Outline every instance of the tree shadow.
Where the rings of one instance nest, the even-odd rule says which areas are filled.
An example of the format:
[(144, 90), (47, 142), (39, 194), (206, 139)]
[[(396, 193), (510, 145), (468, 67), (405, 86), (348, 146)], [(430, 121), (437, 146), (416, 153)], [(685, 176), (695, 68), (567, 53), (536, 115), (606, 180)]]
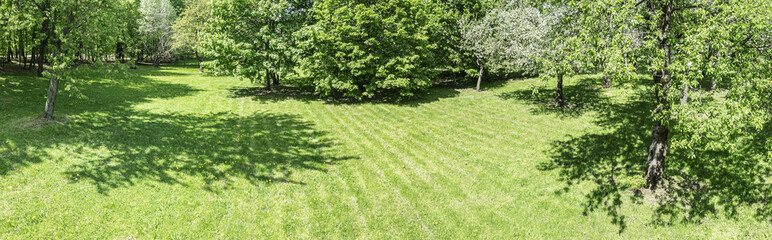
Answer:
[(375, 103), (382, 104), (393, 104), (402, 106), (415, 107), (428, 103), (434, 102), (444, 98), (453, 98), (461, 93), (455, 88), (440, 85), (431, 87), (424, 92), (418, 93), (416, 97), (405, 99), (401, 99), (392, 95), (379, 95), (374, 98), (359, 100), (353, 98), (339, 97), (322, 97), (314, 93), (312, 89), (303, 87), (282, 85), (283, 86), (275, 86), (272, 90), (268, 90), (261, 86), (255, 87), (241, 87), (228, 89), (230, 93), (230, 97), (237, 98), (241, 98), (246, 97), (259, 102), (277, 102), (291, 99), (306, 102), (317, 100), (322, 101), (326, 104), (339, 105), (346, 105), (369, 104)]
[(667, 194), (661, 196), (660, 205), (655, 215), (655, 222), (662, 224), (672, 224), (680, 221), (685, 222), (698, 222), (707, 217), (723, 213), (728, 218), (737, 218), (741, 209), (746, 207), (755, 211), (754, 216), (759, 220), (772, 221), (772, 206), (770, 202), (772, 198), (772, 118), (765, 122), (761, 128), (756, 130), (746, 129), (736, 132), (726, 132), (725, 140), (737, 145), (739, 149), (733, 149), (729, 147), (717, 148), (709, 142), (699, 144), (694, 150), (689, 152), (690, 156), (680, 152), (677, 161), (670, 160), (668, 167), (666, 184)]
[(281, 86), (274, 86), (274, 89), (268, 90), (263, 86), (245, 87), (236, 87), (228, 89), (230, 94), (229, 97), (236, 98), (250, 98), (253, 100), (260, 102), (277, 102), (291, 99), (306, 102), (312, 101), (319, 98), (312, 90), (300, 87), (280, 85)]
[(611, 99), (605, 96), (601, 88), (596, 86), (600, 79), (591, 77), (586, 77), (577, 81), (577, 84), (565, 85), (563, 88), (566, 106), (558, 108), (555, 104), (555, 88), (522, 89), (499, 94), (499, 97), (506, 100), (512, 99), (530, 102), (537, 106), (530, 111), (535, 114), (554, 114), (563, 117), (574, 117), (579, 116), (589, 111), (602, 111), (607, 109), (611, 104)]
[(654, 193), (645, 189), (644, 175), (652, 122), (651, 110), (656, 106), (648, 100), (652, 94), (642, 91), (622, 102), (614, 101), (598, 113), (596, 124), (601, 130), (577, 136), (568, 136), (568, 140), (552, 142), (549, 154), (552, 159), (537, 166), (544, 171), (557, 170), (561, 180), (566, 182), (567, 187), (556, 193), (561, 193), (580, 183), (589, 182), (593, 184), (583, 203), (584, 214), (598, 210), (603, 211), (611, 217), (611, 222), (619, 227), (620, 234), (626, 229), (625, 216), (620, 212), (623, 205), (623, 196), (629, 196), (632, 203), (639, 204), (646, 202), (656, 206), (650, 224), (665, 225), (680, 223), (698, 223), (707, 217), (719, 214), (721, 209), (729, 219), (737, 216), (742, 206), (748, 206), (755, 210), (757, 219), (772, 220), (772, 207), (769, 203), (772, 197), (772, 121), (767, 121), (761, 131), (742, 130), (736, 133), (742, 137), (734, 138), (742, 148), (736, 151), (712, 150), (707, 146), (696, 146), (693, 151), (694, 157), (689, 157), (683, 149), (670, 148), (668, 152), (665, 187)]
[[(539, 166), (539, 170), (548, 171), (557, 169), (562, 180), (567, 183), (565, 192), (572, 186), (582, 182), (591, 182), (596, 185), (586, 196), (586, 200), (583, 204), (585, 214), (597, 210), (603, 210), (612, 218), (612, 222), (620, 227), (620, 233), (626, 228), (625, 217), (619, 212), (622, 205), (622, 191), (641, 186), (646, 156), (646, 146), (647, 135), (650, 130), (650, 111), (655, 105), (645, 101), (635, 100), (645, 98), (635, 97), (628, 101), (620, 103), (606, 103), (603, 111), (599, 111), (596, 123), (603, 130), (578, 136), (569, 136), (568, 140), (552, 142), (550, 151), (551, 161), (543, 163)], [(633, 199), (639, 202), (642, 199)]]
[[(304, 121), (295, 115), (259, 113), (244, 116), (233, 113), (221, 113), (204, 115), (171, 113), (158, 113), (134, 109), (134, 105), (158, 99), (181, 97), (193, 94), (199, 90), (183, 84), (173, 84), (147, 77), (165, 74), (156, 69), (142, 67), (138, 70), (103, 72), (96, 70), (78, 73), (73, 81), (80, 90), (80, 96), (73, 96), (63, 91), (57, 102), (57, 113), (67, 120), (34, 128), (14, 127), (8, 122), (2, 124), (10, 129), (0, 130), (0, 177), (18, 169), (45, 161), (59, 161), (48, 149), (63, 149), (75, 163), (62, 173), (72, 182), (86, 181), (96, 186), (100, 193), (107, 194), (111, 189), (129, 186), (146, 181), (185, 185), (192, 181), (201, 181), (204, 188), (214, 191), (227, 188), (240, 179), (253, 184), (290, 183), (305, 184), (294, 180), (293, 173), (304, 171), (326, 171), (327, 166), (350, 158), (329, 155), (327, 150), (334, 146), (331, 138), (324, 132), (315, 130), (313, 125)], [(9, 99), (12, 112), (7, 121), (33, 120), (42, 106), (42, 101), (29, 101), (30, 96), (37, 96), (45, 92), (47, 82), (20, 73), (9, 81), (15, 82), (13, 91), (0, 92), (0, 99)]]
[[(187, 185), (179, 179), (199, 178), (208, 190), (224, 189), (238, 179), (244, 179), (253, 184), (288, 183), (306, 184), (292, 180), (292, 173), (303, 170), (326, 171), (327, 166), (352, 157), (336, 157), (327, 155), (326, 150), (332, 147), (332, 141), (324, 132), (313, 129), (312, 125), (293, 115), (262, 113), (244, 116), (227, 113), (219, 113), (200, 116), (177, 114), (156, 114), (145, 112), (132, 112), (128, 114), (81, 114), (76, 123), (70, 124), (71, 130), (78, 132), (93, 132), (74, 141), (81, 145), (77, 155), (87, 155), (95, 149), (110, 150), (108, 154), (74, 165), (65, 173), (73, 182), (87, 180), (94, 184), (102, 194), (112, 188), (132, 186), (139, 180), (150, 180), (170, 184)], [(99, 136), (98, 141), (94, 141), (93, 136)]]

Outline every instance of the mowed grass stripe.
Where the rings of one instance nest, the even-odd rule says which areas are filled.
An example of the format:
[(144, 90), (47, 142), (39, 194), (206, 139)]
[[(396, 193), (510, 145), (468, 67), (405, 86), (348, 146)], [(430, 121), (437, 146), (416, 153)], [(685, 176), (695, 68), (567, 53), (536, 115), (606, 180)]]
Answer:
[[(419, 226), (409, 225), (410, 232), (393, 231), (393, 233), (401, 232), (401, 234), (407, 234), (419, 237), (421, 232), (428, 232), (428, 229), (421, 219), (413, 213), (415, 211), (396, 186), (397, 187), (403, 186), (405, 181), (408, 181), (402, 172), (396, 172), (392, 162), (387, 158), (374, 158), (378, 160), (371, 162), (377, 166), (375, 170), (379, 171), (386, 176), (399, 176), (399, 179), (389, 178), (383, 179), (389, 186), (383, 191), (392, 192), (389, 197), (398, 202), (392, 202), (391, 206), (399, 209), (398, 211), (402, 218), (412, 220), (412, 222), (418, 222), (422, 231), (416, 232), (413, 228)], [(367, 133), (368, 138), (370, 143), (367, 152), (377, 151), (379, 156), (388, 155), (395, 157), (400, 157), (387, 149), (394, 148), (379, 135), (373, 133), (373, 130), (368, 130), (367, 127), (362, 125), (363, 122), (362, 113), (358, 111), (351, 111), (352, 106), (344, 106), (345, 110), (343, 116), (346, 116), (349, 123), (353, 123), (358, 128), (359, 132)], [(373, 146), (380, 146), (382, 147), (376, 148)], [(398, 183), (403, 182), (403, 184)]]

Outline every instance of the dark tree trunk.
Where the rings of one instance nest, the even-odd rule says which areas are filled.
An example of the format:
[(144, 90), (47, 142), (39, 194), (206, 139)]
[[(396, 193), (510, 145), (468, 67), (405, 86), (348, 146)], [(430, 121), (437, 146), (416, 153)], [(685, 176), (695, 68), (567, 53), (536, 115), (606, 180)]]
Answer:
[[(39, 78), (43, 76), (44, 67), (43, 65), (46, 58), (46, 51), (50, 38), (50, 22), (49, 18), (45, 17), (42, 23), (41, 28), (41, 33), (46, 34), (45, 38), (41, 42), (38, 51), (39, 58), (37, 60), (37, 74)], [(44, 5), (40, 10), (45, 13), (47, 11), (47, 7), (48, 6)]]
[(476, 87), (476, 91), (479, 92), (480, 92), (481, 83), (484, 72), (484, 65), (478, 58), (477, 62), (480, 67), (479, 73), (478, 74), (478, 78)]
[(656, 190), (663, 182), (669, 136), (669, 127), (668, 123), (669, 119), (670, 102), (668, 100), (668, 91), (672, 80), (670, 75), (669, 66), (671, 58), (671, 53), (668, 33), (670, 29), (672, 9), (671, 3), (666, 3), (662, 9), (662, 22), (661, 26), (662, 36), (660, 40), (660, 46), (664, 52), (662, 69), (660, 70), (661, 76), (655, 78), (656, 97), (658, 105), (654, 115), (656, 120), (652, 130), (652, 140), (648, 152), (646, 174), (645, 172), (646, 187), (651, 190)]
[(668, 148), (669, 126), (663, 125), (661, 119), (655, 122), (652, 131), (652, 140), (648, 152), (646, 175), (645, 176), (647, 189), (656, 190), (661, 184), (662, 180), (664, 177), (665, 161)]
[(560, 72), (557, 76), (556, 96), (556, 104), (558, 107), (562, 107), (566, 104), (564, 103), (563, 84), (563, 74), (561, 73)]
[(280, 85), (279, 77), (278, 74), (272, 74), (273, 87), (274, 85), (275, 87)]
[(49, 89), (47, 93), (47, 97), (45, 105), (44, 113), (42, 117), (42, 119), (47, 121), (49, 120), (53, 120), (54, 118), (54, 110), (57, 92), (58, 90), (59, 78), (55, 75), (51, 77), (50, 81), (50, 85)]
[(19, 38), (19, 50), (21, 58), (20, 59), (21, 64), (22, 62), (22, 67), (25, 67), (26, 63), (27, 65), (27, 60), (26, 56), (25, 47), (23, 40), (23, 36), (22, 31), (20, 31)]
[(271, 78), (272, 74), (267, 71), (266, 72), (265, 76), (266, 86), (266, 90), (270, 90), (269, 91), (272, 89), (271, 82), (272, 84)]

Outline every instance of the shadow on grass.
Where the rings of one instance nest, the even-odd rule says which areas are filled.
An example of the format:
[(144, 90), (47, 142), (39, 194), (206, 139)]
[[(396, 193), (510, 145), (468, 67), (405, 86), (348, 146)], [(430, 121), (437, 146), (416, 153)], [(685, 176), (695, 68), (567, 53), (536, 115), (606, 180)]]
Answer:
[(75, 154), (86, 155), (95, 149), (109, 150), (109, 154), (73, 166), (66, 173), (72, 181), (89, 180), (102, 192), (113, 188), (130, 186), (139, 180), (152, 180), (169, 184), (185, 184), (180, 178), (191, 177), (200, 179), (206, 188), (212, 190), (226, 188), (237, 179), (244, 179), (253, 184), (288, 183), (306, 184), (292, 180), (292, 172), (304, 170), (326, 171), (328, 165), (347, 159), (329, 156), (324, 152), (333, 145), (326, 133), (314, 130), (312, 125), (299, 120), (297, 116), (278, 114), (262, 113), (245, 116), (221, 113), (201, 116), (173, 114), (156, 114), (144, 112), (133, 112), (129, 114), (108, 115), (96, 113), (81, 114), (76, 121), (68, 126), (71, 131), (79, 132), (98, 131), (79, 141), (84, 147)]
[(557, 107), (555, 104), (555, 88), (525, 89), (499, 94), (499, 97), (506, 100), (513, 99), (531, 102), (537, 106), (531, 110), (535, 114), (555, 114), (561, 117), (572, 117), (579, 116), (589, 111), (600, 111), (609, 108), (611, 101), (609, 98), (603, 95), (602, 89), (598, 87), (597, 83), (600, 79), (587, 77), (579, 80), (576, 84), (570, 85), (564, 85), (563, 90), (566, 103), (566, 107)]
[[(772, 121), (767, 122), (762, 131), (739, 131), (741, 137), (735, 138), (743, 147), (738, 151), (708, 151), (708, 146), (696, 146), (694, 152), (696, 157), (688, 158), (682, 149), (670, 148), (667, 160), (665, 190), (652, 193), (642, 188), (645, 184), (643, 179), (652, 123), (650, 113), (655, 106), (649, 100), (651, 95), (643, 91), (623, 102), (604, 103), (599, 109), (596, 124), (601, 130), (577, 136), (570, 136), (567, 140), (553, 142), (549, 153), (551, 161), (540, 164), (539, 169), (545, 171), (557, 170), (562, 180), (566, 182), (566, 188), (558, 192), (567, 191), (574, 185), (584, 182), (594, 183), (583, 203), (584, 213), (600, 210), (609, 215), (613, 224), (618, 226), (621, 234), (627, 227), (625, 217), (621, 212), (624, 197), (629, 196), (632, 203), (641, 204), (647, 201), (657, 206), (650, 222), (656, 225), (666, 225), (678, 223), (699, 223), (704, 218), (719, 214), (721, 209), (728, 218), (737, 217), (742, 206), (748, 206), (755, 210), (757, 219), (772, 220), (772, 208), (769, 203), (772, 198), (772, 173)], [(590, 94), (589, 99), (594, 99), (597, 94), (592, 91), (576, 92)], [(588, 98), (579, 96), (580, 100)], [(674, 129), (679, 127), (675, 122)]]
[(626, 228), (625, 216), (620, 213), (623, 191), (638, 187), (642, 179), (646, 156), (647, 142), (650, 125), (650, 110), (654, 105), (644, 101), (631, 100), (623, 103), (614, 103), (604, 104), (604, 110), (598, 112), (599, 116), (596, 123), (602, 130), (598, 132), (585, 134), (581, 136), (573, 136), (564, 141), (557, 141), (552, 143), (550, 155), (552, 160), (539, 166), (541, 170), (549, 170), (558, 169), (560, 176), (567, 184), (567, 188), (581, 182), (591, 182), (596, 185), (588, 194), (583, 205), (585, 214), (597, 210), (603, 210), (612, 218), (612, 222), (620, 227), (620, 233)]
[(338, 105), (343, 104), (350, 105), (374, 103), (390, 104), (394, 104), (402, 106), (416, 107), (426, 103), (434, 102), (444, 98), (451, 98), (461, 94), (457, 89), (445, 86), (435, 86), (431, 87), (424, 92), (416, 93), (416, 97), (412, 98), (398, 100), (394, 95), (385, 95), (369, 99), (357, 100), (353, 98), (349, 98), (341, 97), (337, 98), (329, 97), (321, 97), (315, 94), (312, 89), (293, 86), (281, 85), (283, 86), (276, 86), (271, 90), (266, 90), (263, 86), (235, 88), (228, 89), (231, 97), (236, 98), (248, 97), (255, 101), (262, 102), (274, 102), (283, 101), (291, 99), (306, 102), (317, 100), (323, 101), (327, 104), (331, 104)]
[[(692, 152), (694, 157), (679, 156), (675, 159), (669, 161), (666, 185), (667, 193), (661, 197), (661, 203), (655, 215), (655, 222), (662, 224), (672, 224), (680, 221), (687, 222), (699, 222), (706, 217), (723, 213), (727, 218), (736, 219), (742, 209), (749, 209), (755, 211), (755, 217), (759, 220), (772, 221), (772, 206), (770, 202), (772, 198), (772, 119), (765, 121), (761, 129), (755, 130), (747, 129), (735, 132), (727, 131), (723, 139), (717, 139), (697, 145)], [(716, 148), (715, 144), (722, 140), (725, 147)], [(738, 149), (732, 149), (731, 145), (737, 145)]]
[[(156, 69), (140, 68), (140, 70), (117, 71), (108, 74), (97, 71), (80, 73), (77, 85), (84, 97), (78, 98), (62, 94), (58, 100), (57, 113), (67, 118), (66, 123), (35, 128), (22, 128), (0, 131), (0, 176), (42, 161), (57, 161), (61, 158), (67, 158), (73, 163), (62, 174), (72, 182), (86, 181), (96, 186), (99, 192), (107, 194), (111, 189), (130, 186), (147, 181), (184, 185), (201, 185), (206, 189), (214, 191), (227, 188), (240, 178), (252, 184), (294, 183), (305, 184), (294, 180), (293, 173), (306, 170), (326, 172), (327, 166), (350, 158), (329, 155), (327, 150), (335, 145), (326, 132), (315, 130), (313, 125), (305, 122), (295, 115), (260, 113), (245, 115), (222, 113), (205, 115), (149, 112), (134, 109), (133, 105), (156, 99), (186, 96), (199, 91), (186, 85), (166, 83), (146, 77), (159, 75)], [(0, 99), (11, 99), (12, 106), (19, 110), (12, 119), (32, 118), (42, 106), (42, 102), (24, 101), (27, 96), (44, 94), (47, 83), (19, 74), (2, 80), (13, 81), (14, 90), (0, 93)]]

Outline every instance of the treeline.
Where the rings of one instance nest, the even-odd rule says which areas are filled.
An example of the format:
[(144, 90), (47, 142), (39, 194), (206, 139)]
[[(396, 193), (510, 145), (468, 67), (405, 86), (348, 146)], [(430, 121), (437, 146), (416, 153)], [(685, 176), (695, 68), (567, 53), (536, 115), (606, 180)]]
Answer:
[(496, 4), (486, 0), (431, 1), (403, 0), (380, 1), (244, 0), (121, 0), (111, 1), (91, 0), (75, 1), (53, 0), (30, 0), (20, 1), (4, 0), (0, 6), (1, 34), (0, 48), (5, 54), (4, 62), (16, 61), (28, 68), (36, 68), (41, 77), (47, 66), (64, 66), (49, 72), (61, 75), (66, 68), (81, 62), (110, 61), (158, 64), (192, 56), (199, 60), (202, 72), (204, 57), (214, 61), (208, 66), (217, 74), (230, 74), (264, 84), (268, 88), (291, 76), (304, 76), (301, 84), (313, 86), (318, 94), (362, 99), (384, 94), (408, 97), (427, 88), (440, 74), (461, 80), (469, 73), (476, 73), (477, 64), (469, 51), (461, 46), (460, 20), (481, 17), (485, 9)]

